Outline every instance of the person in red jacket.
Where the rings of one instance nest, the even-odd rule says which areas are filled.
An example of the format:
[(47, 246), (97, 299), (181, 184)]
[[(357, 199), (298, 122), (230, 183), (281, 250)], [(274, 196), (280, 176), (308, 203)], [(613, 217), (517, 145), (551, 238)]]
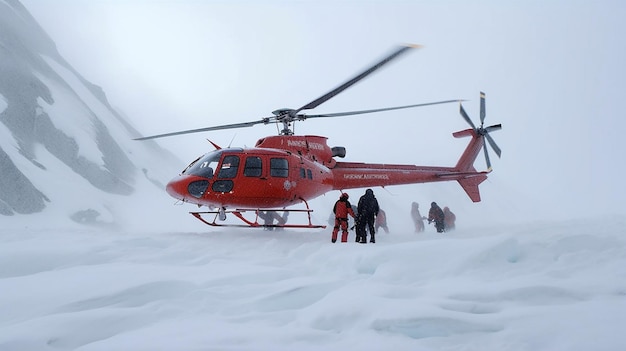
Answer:
[(333, 208), (333, 212), (335, 215), (335, 219), (334, 228), (332, 233), (332, 237), (331, 241), (334, 243), (336, 242), (339, 229), (341, 226), (342, 234), (341, 242), (347, 242), (348, 234), (348, 214), (354, 218), (356, 217), (351, 205), (348, 200), (349, 196), (347, 193), (342, 193), (339, 199), (335, 204)]
[(377, 233), (382, 226), (382, 228), (388, 235), (389, 231), (387, 224), (387, 221), (385, 212), (381, 209), (380, 208), (377, 217), (376, 215), (375, 224), (375, 230)]
[(444, 221), (445, 231), (450, 231), (454, 229), (455, 229), (455, 223), (456, 217), (454, 213), (446, 206), (443, 210), (444, 214)]

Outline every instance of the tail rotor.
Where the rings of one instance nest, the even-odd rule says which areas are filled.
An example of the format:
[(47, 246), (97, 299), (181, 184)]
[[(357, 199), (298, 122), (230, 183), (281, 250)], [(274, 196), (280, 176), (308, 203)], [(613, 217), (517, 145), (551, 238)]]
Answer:
[(466, 122), (470, 125), (477, 135), (486, 139), (487, 143), (483, 141), (483, 149), (485, 157), (488, 170), (491, 171), (491, 164), (488, 151), (487, 144), (488, 143), (499, 158), (501, 157), (501, 150), (498, 146), (494, 140), (489, 134), (490, 132), (502, 129), (502, 125), (500, 124), (492, 125), (484, 128), (484, 121), (486, 116), (485, 99), (485, 93), (480, 91), (480, 126), (476, 127), (460, 103), (460, 113)]

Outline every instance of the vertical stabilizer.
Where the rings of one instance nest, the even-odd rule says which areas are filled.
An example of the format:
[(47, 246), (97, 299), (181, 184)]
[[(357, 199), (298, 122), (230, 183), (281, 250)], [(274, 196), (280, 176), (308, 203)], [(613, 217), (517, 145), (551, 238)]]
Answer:
[(479, 184), (486, 180), (488, 176), (482, 174), (471, 177), (457, 180), (473, 202), (480, 202), (481, 200), (479, 189)]

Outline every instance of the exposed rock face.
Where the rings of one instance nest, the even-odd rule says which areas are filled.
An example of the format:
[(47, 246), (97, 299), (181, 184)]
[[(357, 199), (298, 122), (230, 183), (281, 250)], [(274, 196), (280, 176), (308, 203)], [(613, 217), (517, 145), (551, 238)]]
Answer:
[[(110, 105), (102, 89), (88, 82), (69, 65), (59, 54), (54, 43), (23, 6), (17, 0), (2, 0), (0, 7), (0, 215), (27, 214), (41, 211), (52, 201), (42, 186), (43, 180), (36, 181), (28, 171), (34, 168), (39, 172), (50, 172), (44, 177), (64, 177), (56, 170), (50, 170), (51, 156), (66, 166), (66, 171), (73, 172), (83, 178), (92, 186), (106, 193), (122, 195), (132, 195), (137, 177), (143, 174), (130, 158), (129, 147), (122, 147), (120, 142), (125, 143), (138, 134)], [(156, 144), (152, 143), (137, 147), (157, 149)]]
[(0, 151), (0, 169), (2, 169), (2, 175), (0, 178), (0, 214), (5, 215), (12, 215), (14, 211), (20, 213), (31, 213), (41, 211), (45, 206), (44, 201), (49, 200), (40, 191), (36, 189), (27, 177), (17, 169), (8, 156), (1, 148)]

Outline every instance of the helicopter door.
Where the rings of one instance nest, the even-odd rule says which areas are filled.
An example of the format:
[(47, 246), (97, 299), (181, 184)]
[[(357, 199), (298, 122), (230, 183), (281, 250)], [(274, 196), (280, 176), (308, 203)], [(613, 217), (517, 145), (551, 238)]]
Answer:
[(232, 191), (234, 184), (232, 179), (236, 177), (238, 171), (240, 159), (238, 155), (228, 155), (223, 158), (217, 177), (218, 179), (213, 183), (212, 190), (215, 192), (228, 192)]

